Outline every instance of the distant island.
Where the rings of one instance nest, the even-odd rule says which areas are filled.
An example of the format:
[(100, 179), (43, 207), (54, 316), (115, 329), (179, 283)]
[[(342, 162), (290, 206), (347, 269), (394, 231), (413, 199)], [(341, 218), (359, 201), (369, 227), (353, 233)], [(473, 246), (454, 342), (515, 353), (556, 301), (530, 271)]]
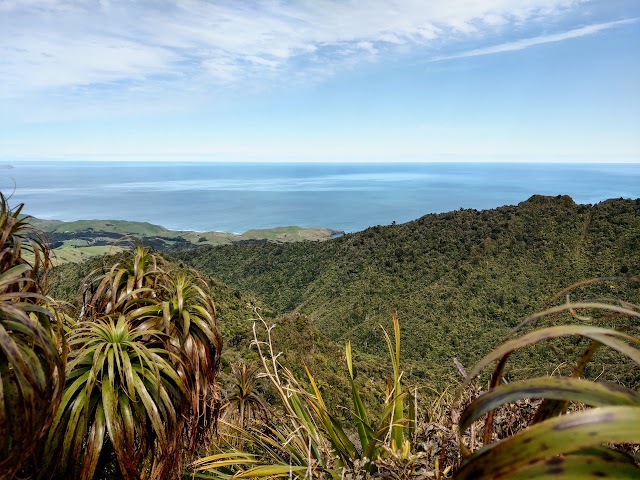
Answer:
[(4, 164), (6, 165), (0, 165), (0, 169), (12, 169), (16, 168), (14, 166), (9, 164)]

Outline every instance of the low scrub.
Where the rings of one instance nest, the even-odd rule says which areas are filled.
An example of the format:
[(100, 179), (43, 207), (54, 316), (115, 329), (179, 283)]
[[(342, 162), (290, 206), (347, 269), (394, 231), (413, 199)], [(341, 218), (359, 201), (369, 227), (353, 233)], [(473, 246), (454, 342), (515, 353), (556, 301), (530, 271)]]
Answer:
[[(461, 362), (455, 362), (464, 379), (428, 399), (426, 391), (407, 386), (401, 363), (401, 323), (394, 311), (391, 332), (381, 331), (389, 362), (387, 383), (373, 409), (368, 406), (349, 341), (344, 348), (345, 365), (342, 383), (349, 391), (350, 405), (340, 410), (329, 405), (327, 390), (306, 365), (286, 366), (272, 339), (272, 327), (256, 311), (253, 333), (260, 368), (237, 365), (216, 436), (216, 426), (222, 402), (218, 381), (222, 343), (215, 306), (207, 283), (196, 271), (179, 266), (141, 245), (98, 267), (82, 281), (80, 308), (73, 314), (48, 296), (49, 250), (18, 209), (10, 209), (0, 193), (0, 479), (27, 478), (67, 479), (118, 478), (128, 479), (217, 478), (433, 479), (620, 478), (640, 478), (640, 393), (637, 389), (640, 369), (640, 306), (604, 298), (571, 299), (587, 285), (600, 284), (605, 291), (616, 279), (602, 278), (571, 285), (552, 300), (566, 300), (524, 320), (506, 341), (494, 349), (467, 373)], [(511, 377), (508, 367), (519, 354), (538, 359), (551, 350), (563, 359), (551, 376)], [(279, 400), (270, 406), (261, 395), (260, 382), (266, 382)], [(614, 384), (601, 381), (601, 365), (611, 365), (607, 377), (625, 380)], [(627, 284), (636, 289), (640, 279), (627, 277)], [(412, 337), (428, 334), (418, 329)]]
[[(212, 452), (191, 465), (191, 474), (199, 478), (345, 478), (358, 479), (381, 478), (407, 479), (450, 478), (463, 479), (590, 478), (639, 478), (640, 410), (640, 392), (621, 385), (584, 379), (589, 363), (603, 346), (628, 361), (628, 367), (637, 371), (640, 366), (639, 307), (630, 303), (593, 301), (572, 302), (568, 296), (565, 303), (552, 307), (525, 320), (515, 331), (524, 333), (503, 343), (483, 358), (469, 373), (457, 362), (464, 379), (455, 396), (447, 390), (420, 410), (417, 406), (417, 398), (402, 387), (400, 363), (400, 325), (397, 316), (393, 316), (393, 336), (384, 333), (393, 373), (389, 380), (382, 413), (376, 420), (369, 417), (354, 379), (351, 346), (347, 343), (345, 350), (347, 372), (351, 387), (352, 406), (345, 422), (343, 415), (328, 409), (310, 371), (303, 383), (278, 361), (280, 353), (273, 350), (271, 327), (259, 318), (254, 328), (255, 343), (262, 361), (262, 374), (278, 390), (281, 409), (275, 416), (279, 421), (258, 420), (250, 425), (227, 424)], [(586, 339), (587, 343), (567, 376), (555, 375), (503, 383), (505, 366), (513, 353), (538, 343), (565, 339), (570, 336)], [(478, 379), (483, 370), (495, 362), (495, 368), (484, 392)], [(550, 324), (530, 331), (532, 324), (545, 320)]]

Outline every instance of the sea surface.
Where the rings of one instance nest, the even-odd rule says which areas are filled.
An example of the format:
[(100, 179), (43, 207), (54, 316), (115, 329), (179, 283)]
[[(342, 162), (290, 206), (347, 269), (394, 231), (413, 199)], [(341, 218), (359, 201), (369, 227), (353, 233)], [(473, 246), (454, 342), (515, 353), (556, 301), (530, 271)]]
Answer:
[(534, 194), (553, 195), (568, 194), (578, 203), (596, 203), (609, 198), (640, 198), (640, 164), (602, 164), (404, 163), (343, 164), (241, 163), (85, 162), (21, 161), (12, 163), (13, 168), (0, 167), (0, 191), (11, 196), (10, 205), (26, 203), (24, 212), (40, 218), (65, 220), (90, 219), (116, 219), (142, 221), (182, 230), (243, 232), (249, 229), (291, 225), (310, 227), (325, 227), (348, 232), (358, 231), (374, 225), (406, 222), (427, 214), (467, 208), (485, 209), (522, 202)]

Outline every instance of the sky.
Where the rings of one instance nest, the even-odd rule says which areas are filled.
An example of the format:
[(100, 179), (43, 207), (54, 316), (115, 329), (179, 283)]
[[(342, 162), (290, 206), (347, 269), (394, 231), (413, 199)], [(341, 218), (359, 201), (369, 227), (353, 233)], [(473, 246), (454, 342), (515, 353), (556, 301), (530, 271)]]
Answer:
[(338, 162), (468, 161), (640, 162), (640, 0), (331, 0), (0, 0), (0, 163), (23, 159), (52, 160), (166, 160)]

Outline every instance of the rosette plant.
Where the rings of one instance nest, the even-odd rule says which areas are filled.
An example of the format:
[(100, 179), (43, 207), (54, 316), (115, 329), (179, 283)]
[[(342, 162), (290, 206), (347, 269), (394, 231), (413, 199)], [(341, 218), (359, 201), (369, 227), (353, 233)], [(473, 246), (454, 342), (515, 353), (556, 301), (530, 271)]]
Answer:
[(187, 270), (179, 268), (171, 268), (163, 278), (160, 287), (162, 311), (158, 313), (162, 320), (160, 330), (165, 334), (166, 346), (177, 358), (176, 364), (180, 377), (187, 387), (188, 397), (184, 414), (188, 419), (185, 432), (186, 449), (193, 451), (209, 439), (218, 417), (220, 408), (220, 396), (216, 378), (220, 364), (220, 355), (222, 348), (222, 337), (217, 325), (215, 306), (205, 281), (195, 270)]
[(139, 244), (115, 264), (97, 269), (86, 278), (82, 287), (82, 306), (79, 319), (70, 334), (70, 357), (67, 381), (61, 409), (48, 437), (46, 453), (49, 464), (54, 464), (56, 457), (62, 457), (60, 477), (90, 479), (98, 472), (112, 472), (120, 478), (176, 478), (181, 471), (184, 458), (195, 453), (198, 446), (205, 442), (213, 432), (219, 409), (219, 398), (216, 377), (219, 366), (222, 341), (217, 324), (215, 307), (206, 283), (196, 272), (181, 268)]
[(232, 373), (231, 389), (226, 398), (226, 402), (223, 408), (223, 418), (231, 423), (243, 428), (260, 418), (264, 418), (271, 409), (257, 388), (256, 384), (257, 372), (255, 368), (244, 362), (240, 363), (232, 366)]
[(141, 245), (137, 245), (124, 260), (106, 269), (93, 272), (84, 282), (84, 302), (82, 318), (87, 319), (102, 315), (125, 314), (135, 326), (154, 329), (162, 333), (161, 339), (165, 348), (172, 353), (173, 363), (187, 389), (188, 399), (183, 414), (189, 419), (185, 433), (189, 449), (199, 445), (211, 432), (218, 414), (220, 401), (216, 380), (222, 347), (222, 339), (217, 323), (215, 306), (206, 282), (197, 271), (180, 267)]
[(82, 322), (69, 334), (70, 354), (67, 383), (60, 408), (49, 433), (47, 441), (47, 455), (48, 467), (42, 470), (41, 479), (50, 477), (93, 479), (99, 470), (102, 474), (113, 466), (108, 464), (115, 457), (120, 477), (129, 479), (146, 478), (174, 478), (180, 462), (175, 460), (180, 453), (180, 406), (186, 390), (171, 362), (171, 354), (163, 348), (159, 331), (135, 326), (123, 314)]
[(21, 215), (22, 205), (10, 210), (4, 195), (0, 192), (0, 478), (12, 478), (24, 464), (51, 423), (60, 402), (65, 378), (65, 347), (59, 321), (45, 294), (46, 273), (50, 265), (47, 244), (38, 238), (28, 222), (28, 217)]

